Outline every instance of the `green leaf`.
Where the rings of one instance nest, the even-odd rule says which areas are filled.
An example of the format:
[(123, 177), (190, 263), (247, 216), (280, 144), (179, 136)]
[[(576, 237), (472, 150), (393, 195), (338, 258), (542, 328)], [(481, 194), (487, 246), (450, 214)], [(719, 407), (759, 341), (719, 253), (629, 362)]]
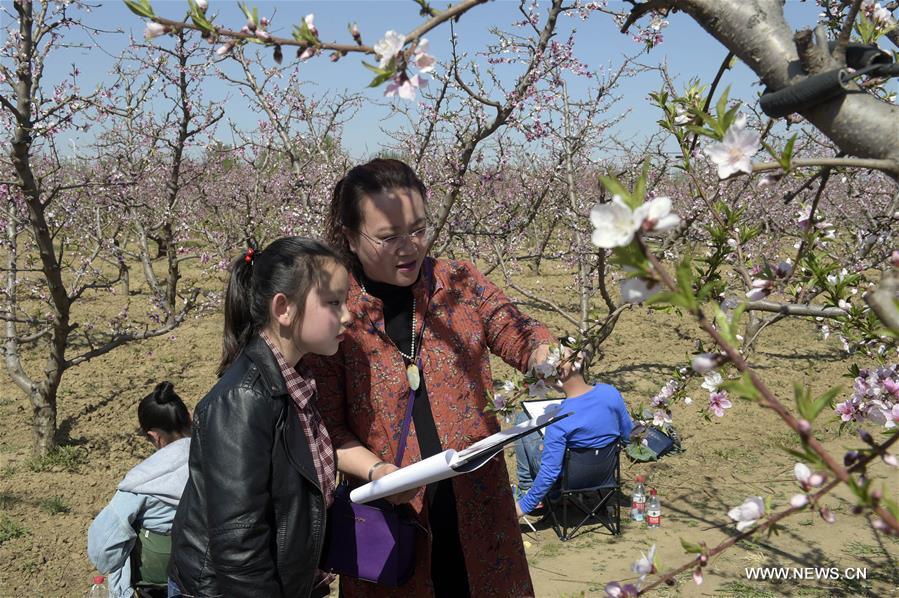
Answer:
[(701, 554), (703, 551), (702, 547), (698, 544), (693, 543), (686, 540), (682, 538), (680, 538), (681, 545), (687, 553), (692, 553)]
[(196, 0), (188, 0), (189, 7), (190, 9), (189, 14), (194, 24), (206, 33), (215, 33), (215, 30), (211, 22), (207, 20), (203, 12), (199, 8), (196, 3)]
[(127, 7), (135, 14), (142, 17), (151, 18), (155, 17), (155, 14), (150, 4), (149, 0), (123, 0)]
[(253, 23), (254, 27), (258, 27), (258, 21), (255, 15), (256, 11), (255, 7), (252, 11), (242, 2), (238, 2), (238, 5), (249, 22)]
[(791, 162), (793, 154), (794, 145), (797, 138), (798, 134), (794, 134), (787, 142), (779, 160), (781, 165), (785, 171), (789, 171), (791, 167)]
[(622, 201), (632, 209), (635, 209), (640, 204), (635, 204), (632, 196), (615, 177), (610, 176), (600, 175), (599, 178), (600, 182), (611, 194), (621, 196)]
[(384, 73), (377, 76), (369, 83), (368, 87), (372, 88), (380, 86), (382, 84), (393, 76), (392, 72)]
[(650, 461), (656, 459), (656, 454), (647, 447), (642, 445), (641, 443), (635, 443), (633, 442), (627, 445), (626, 453), (633, 459), (637, 461)]
[(761, 397), (760, 393), (751, 380), (748, 374), (744, 373), (740, 378), (732, 380), (727, 380), (722, 383), (720, 387), (746, 400), (758, 401)]
[[(646, 191), (646, 185), (649, 173), (650, 163), (648, 157), (643, 164), (641, 175), (637, 178), (633, 192), (633, 200), (636, 204), (638, 206), (644, 203)], [(637, 206), (632, 206), (633, 208)]]
[(810, 405), (810, 413), (811, 417), (806, 419), (811, 422), (827, 407), (832, 406), (835, 398), (842, 391), (840, 386), (830, 388), (814, 401)]
[(368, 69), (379, 75), (382, 75), (389, 72), (392, 73), (393, 71), (387, 69), (383, 69), (377, 66), (372, 65), (367, 63), (363, 61), (362, 64)]
[(305, 20), (298, 26), (294, 26), (293, 37), (298, 41), (306, 42), (311, 45), (320, 45), (320, 40), (309, 28)]

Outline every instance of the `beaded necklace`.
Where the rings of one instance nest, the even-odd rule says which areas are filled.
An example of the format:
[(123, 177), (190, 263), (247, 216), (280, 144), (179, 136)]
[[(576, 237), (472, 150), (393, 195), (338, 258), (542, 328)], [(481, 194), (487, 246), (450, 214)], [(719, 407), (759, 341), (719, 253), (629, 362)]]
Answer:
[[(402, 351), (396, 343), (386, 334), (387, 338), (402, 356), (406, 360), (410, 362), (406, 369), (407, 379), (412, 390), (416, 392), (420, 384), (420, 372), (416, 362), (416, 299), (413, 292), (412, 303), (411, 332), (411, 338), (410, 353), (408, 354)], [(362, 281), (360, 279), (360, 286), (363, 293), (369, 294)]]

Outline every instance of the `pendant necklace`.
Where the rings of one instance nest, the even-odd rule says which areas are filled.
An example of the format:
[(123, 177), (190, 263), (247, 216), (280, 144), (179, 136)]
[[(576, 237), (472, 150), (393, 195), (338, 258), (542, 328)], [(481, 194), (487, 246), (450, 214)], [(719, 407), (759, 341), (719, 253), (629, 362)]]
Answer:
[[(415, 362), (416, 352), (415, 340), (416, 324), (416, 299), (413, 292), (411, 330), (411, 340), (410, 353), (408, 354), (401, 350), (391, 338), (391, 342), (401, 355), (411, 363), (406, 368), (406, 376), (411, 389), (417, 392), (421, 381), (419, 368)], [(368, 294), (364, 285), (360, 281), (360, 285), (362, 292)]]

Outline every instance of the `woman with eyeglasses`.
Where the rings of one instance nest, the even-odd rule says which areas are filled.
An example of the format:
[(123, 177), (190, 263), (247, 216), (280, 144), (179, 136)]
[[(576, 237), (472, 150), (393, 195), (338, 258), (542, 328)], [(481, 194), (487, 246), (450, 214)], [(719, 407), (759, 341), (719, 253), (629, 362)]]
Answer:
[(164, 381), (140, 401), (137, 412), (141, 434), (151, 442), (156, 450), (152, 455), (131, 469), (120, 483), (109, 504), (98, 515), (88, 531), (88, 556), (100, 573), (109, 574), (109, 596), (133, 596), (136, 590), (143, 596), (166, 596), (167, 568), (170, 552), (172, 523), (188, 477), (188, 460), (191, 430), (191, 415), (184, 403), (175, 391), (171, 382)]
[[(494, 353), (521, 371), (544, 358), (555, 337), (546, 327), (518, 311), (500, 289), (467, 262), (427, 257), (428, 239), (425, 186), (411, 168), (399, 160), (377, 159), (352, 169), (334, 188), (325, 238), (351, 265), (347, 307), (355, 317), (336, 356), (308, 358), (305, 363), (313, 370), (320, 396), (320, 409), (338, 454), (338, 469), (363, 483), (393, 472), (403, 420), (411, 394), (414, 434), (408, 434), (402, 465), (413, 463), (450, 448), (460, 449), (499, 430), (497, 419), (484, 413), (487, 397), (493, 396), (489, 354)], [(391, 503), (409, 502), (429, 534), (420, 534), (414, 576), (401, 587), (386, 587), (341, 576), (342, 596), (452, 596), (533, 596), (533, 591), (505, 463), (499, 456), (477, 471), (391, 497)]]

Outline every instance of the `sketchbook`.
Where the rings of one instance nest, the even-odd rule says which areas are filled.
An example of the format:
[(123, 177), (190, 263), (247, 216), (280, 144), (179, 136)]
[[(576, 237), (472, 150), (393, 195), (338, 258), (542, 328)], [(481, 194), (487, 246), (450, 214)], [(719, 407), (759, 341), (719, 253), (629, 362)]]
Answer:
[(496, 455), (507, 445), (522, 437), (537, 431), (569, 415), (556, 416), (544, 414), (489, 436), (460, 451), (449, 449), (418, 462), (402, 468), (383, 477), (352, 490), (350, 497), (354, 503), (365, 503), (476, 470)]
[[(547, 399), (522, 401), (521, 405), (524, 412), (530, 419), (538, 418), (546, 414), (553, 417), (561, 407), (563, 398)], [(542, 436), (546, 430), (542, 428), (538, 431)]]

